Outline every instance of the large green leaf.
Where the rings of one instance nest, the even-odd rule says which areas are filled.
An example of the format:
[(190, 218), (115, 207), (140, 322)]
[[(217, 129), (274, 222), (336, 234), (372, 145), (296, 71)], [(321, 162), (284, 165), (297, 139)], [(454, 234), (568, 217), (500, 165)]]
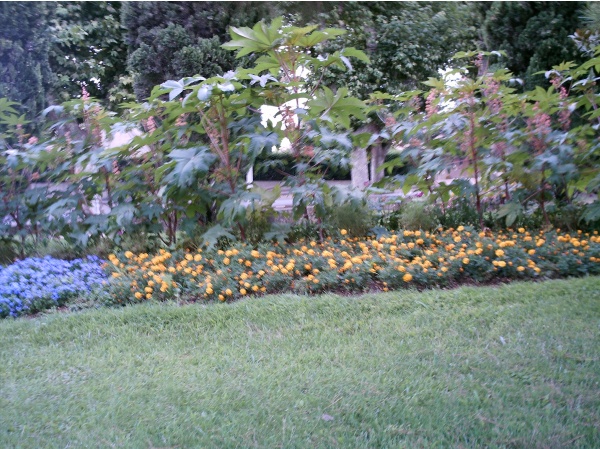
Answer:
[(193, 147), (193, 148), (173, 150), (168, 156), (175, 164), (172, 171), (165, 178), (165, 182), (169, 183), (173, 183), (180, 187), (186, 187), (192, 184), (199, 174), (205, 174), (209, 171), (210, 167), (216, 158), (207, 147)]

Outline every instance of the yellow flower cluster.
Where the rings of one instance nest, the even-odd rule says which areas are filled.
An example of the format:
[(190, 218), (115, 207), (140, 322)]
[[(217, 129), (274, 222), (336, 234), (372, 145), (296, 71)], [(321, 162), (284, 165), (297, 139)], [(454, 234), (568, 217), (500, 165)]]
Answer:
[(294, 246), (262, 245), (255, 247), (240, 244), (226, 250), (206, 251), (202, 250), (172, 253), (162, 250), (156, 255), (126, 253), (109, 256), (114, 288), (120, 287), (129, 300), (181, 298), (186, 299), (217, 299), (223, 301), (253, 294), (288, 292), (311, 293), (326, 291), (363, 291), (373, 289), (387, 290), (412, 285), (421, 287), (453, 285), (463, 282), (485, 282), (495, 279), (522, 279), (540, 276), (571, 276), (600, 273), (600, 237), (595, 233), (529, 232), (522, 228), (496, 233), (478, 231), (460, 226), (456, 229), (442, 230), (433, 233), (407, 230), (377, 238), (345, 238), (348, 234), (341, 231), (342, 240), (306, 241)]

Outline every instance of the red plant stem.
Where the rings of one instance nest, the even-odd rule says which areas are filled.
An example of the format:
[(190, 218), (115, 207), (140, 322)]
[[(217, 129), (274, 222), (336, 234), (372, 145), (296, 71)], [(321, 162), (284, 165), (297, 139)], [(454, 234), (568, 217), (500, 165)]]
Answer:
[[(479, 184), (479, 170), (477, 160), (476, 142), (475, 135), (475, 117), (472, 111), (469, 114), (470, 133), (469, 138), (469, 146), (471, 154), (471, 162), (474, 172), (475, 187), (476, 199), (476, 206), (478, 214), (479, 220), (479, 224), (481, 230), (484, 226), (483, 221), (483, 216), (481, 202), (481, 198)], [(470, 101), (470, 105), (472, 105), (472, 98)]]

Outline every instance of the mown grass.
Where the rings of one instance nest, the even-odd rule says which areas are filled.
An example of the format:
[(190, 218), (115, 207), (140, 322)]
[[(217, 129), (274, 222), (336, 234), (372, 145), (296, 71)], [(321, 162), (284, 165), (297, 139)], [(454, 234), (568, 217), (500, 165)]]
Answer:
[(153, 304), (0, 322), (0, 448), (122, 447), (127, 448), (275, 448), (508, 447), (517, 448), (600, 447), (600, 278), (592, 278), (480, 288), (466, 287), (451, 291), (393, 292), (352, 298), (327, 295), (319, 297), (273, 296), (230, 304), (192, 305)]

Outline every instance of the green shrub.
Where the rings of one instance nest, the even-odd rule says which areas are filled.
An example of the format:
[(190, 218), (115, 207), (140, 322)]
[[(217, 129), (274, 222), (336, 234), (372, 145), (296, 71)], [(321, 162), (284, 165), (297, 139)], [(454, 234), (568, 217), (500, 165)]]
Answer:
[(423, 202), (421, 201), (410, 201), (401, 206), (398, 222), (400, 228), (412, 230), (433, 230), (439, 225), (438, 221), (432, 212), (432, 208)]
[(375, 222), (373, 213), (365, 203), (361, 201), (355, 200), (331, 208), (329, 212), (329, 226), (335, 234), (336, 230), (345, 229), (350, 237), (364, 237), (368, 235)]

